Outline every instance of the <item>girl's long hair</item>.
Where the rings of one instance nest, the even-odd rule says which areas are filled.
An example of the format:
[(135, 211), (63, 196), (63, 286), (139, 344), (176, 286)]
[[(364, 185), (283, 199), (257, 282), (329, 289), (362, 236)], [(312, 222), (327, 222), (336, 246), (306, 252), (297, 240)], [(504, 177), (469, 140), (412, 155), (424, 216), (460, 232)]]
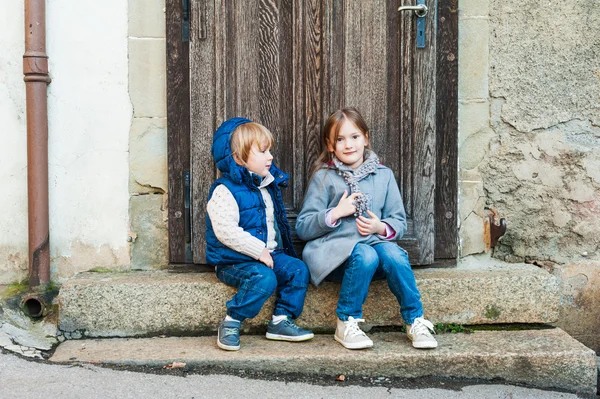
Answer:
[[(313, 169), (310, 175), (309, 182), (316, 172), (325, 164), (329, 164), (333, 162), (333, 153), (328, 151), (328, 142), (334, 147), (338, 137), (340, 129), (345, 121), (350, 121), (364, 134), (367, 139), (366, 149), (370, 150), (369, 129), (364, 119), (358, 110), (353, 107), (348, 107), (337, 110), (330, 115), (325, 123), (321, 132), (321, 139), (320, 141), (321, 151), (314, 164)], [(368, 155), (369, 151), (365, 151), (364, 155), (365, 159)]]

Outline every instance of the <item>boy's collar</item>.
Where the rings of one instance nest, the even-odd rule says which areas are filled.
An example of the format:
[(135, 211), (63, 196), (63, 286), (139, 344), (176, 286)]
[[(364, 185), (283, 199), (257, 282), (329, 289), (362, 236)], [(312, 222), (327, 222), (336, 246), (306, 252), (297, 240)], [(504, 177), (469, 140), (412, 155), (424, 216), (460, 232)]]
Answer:
[(274, 176), (269, 172), (264, 178), (259, 175), (249, 171), (252, 181), (258, 188), (263, 188), (267, 186), (275, 180)]

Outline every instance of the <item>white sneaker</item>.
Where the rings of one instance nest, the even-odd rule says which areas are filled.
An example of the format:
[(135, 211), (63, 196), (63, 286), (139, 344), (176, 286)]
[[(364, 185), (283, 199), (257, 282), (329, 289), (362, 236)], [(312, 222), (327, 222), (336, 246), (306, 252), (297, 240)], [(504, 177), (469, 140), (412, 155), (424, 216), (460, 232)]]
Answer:
[(415, 319), (409, 331), (407, 331), (407, 335), (412, 342), (413, 348), (426, 349), (436, 348), (438, 344), (434, 337), (432, 336), (431, 332), (435, 333), (434, 327), (432, 323), (422, 317), (420, 317)]
[(337, 326), (335, 334), (335, 340), (343, 345), (346, 349), (361, 349), (368, 348), (373, 346), (373, 342), (358, 326), (357, 322), (364, 322), (364, 319), (356, 319), (350, 316), (348, 321), (337, 320)]

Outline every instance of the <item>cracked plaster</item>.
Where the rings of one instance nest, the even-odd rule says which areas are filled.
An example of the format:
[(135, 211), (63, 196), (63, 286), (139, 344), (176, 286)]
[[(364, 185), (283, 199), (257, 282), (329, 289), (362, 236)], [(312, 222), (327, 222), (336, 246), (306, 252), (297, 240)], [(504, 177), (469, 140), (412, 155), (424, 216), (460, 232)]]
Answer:
[[(461, 175), (465, 169), (482, 180), (485, 204), (478, 202), (480, 194), (467, 190), (461, 182), (461, 240), (469, 236), (465, 218), (480, 213), (482, 205), (496, 209), (508, 222), (508, 229), (494, 255), (508, 261), (543, 259), (564, 263), (587, 259), (599, 259), (600, 231), (600, 129), (600, 40), (594, 28), (600, 24), (600, 3), (581, 0), (568, 3), (552, 0), (542, 8), (535, 1), (491, 0), (489, 12), (489, 65), (490, 134), (485, 131), (469, 132), (461, 147)], [(476, 151), (484, 152), (485, 156), (470, 157), (465, 156)]]

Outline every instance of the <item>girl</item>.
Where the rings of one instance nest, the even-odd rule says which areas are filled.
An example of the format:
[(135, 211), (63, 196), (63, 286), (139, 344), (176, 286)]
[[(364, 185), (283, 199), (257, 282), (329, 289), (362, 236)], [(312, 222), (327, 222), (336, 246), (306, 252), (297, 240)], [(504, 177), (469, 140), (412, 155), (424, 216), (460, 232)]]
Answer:
[(305, 197), (302, 209), (297, 219), (296, 228), (299, 237), (308, 242), (303, 252), (303, 259), (309, 268), (312, 282), (317, 286), (324, 280), (342, 282), (336, 312), (338, 318), (335, 339), (348, 349), (369, 348), (374, 344), (358, 326), (357, 322), (362, 322), (362, 306), (367, 297), (370, 282), (374, 279), (387, 279), (389, 287), (398, 300), (408, 336), (415, 348), (437, 348), (437, 342), (432, 335), (434, 325), (423, 317), (423, 310), (419, 292), (406, 252), (391, 241), (402, 236), (406, 230), (406, 218), (400, 192), (391, 169), (382, 165), (369, 145), (369, 132), (365, 121), (356, 108), (345, 108), (332, 113), (323, 127), (321, 138), (322, 151)]

